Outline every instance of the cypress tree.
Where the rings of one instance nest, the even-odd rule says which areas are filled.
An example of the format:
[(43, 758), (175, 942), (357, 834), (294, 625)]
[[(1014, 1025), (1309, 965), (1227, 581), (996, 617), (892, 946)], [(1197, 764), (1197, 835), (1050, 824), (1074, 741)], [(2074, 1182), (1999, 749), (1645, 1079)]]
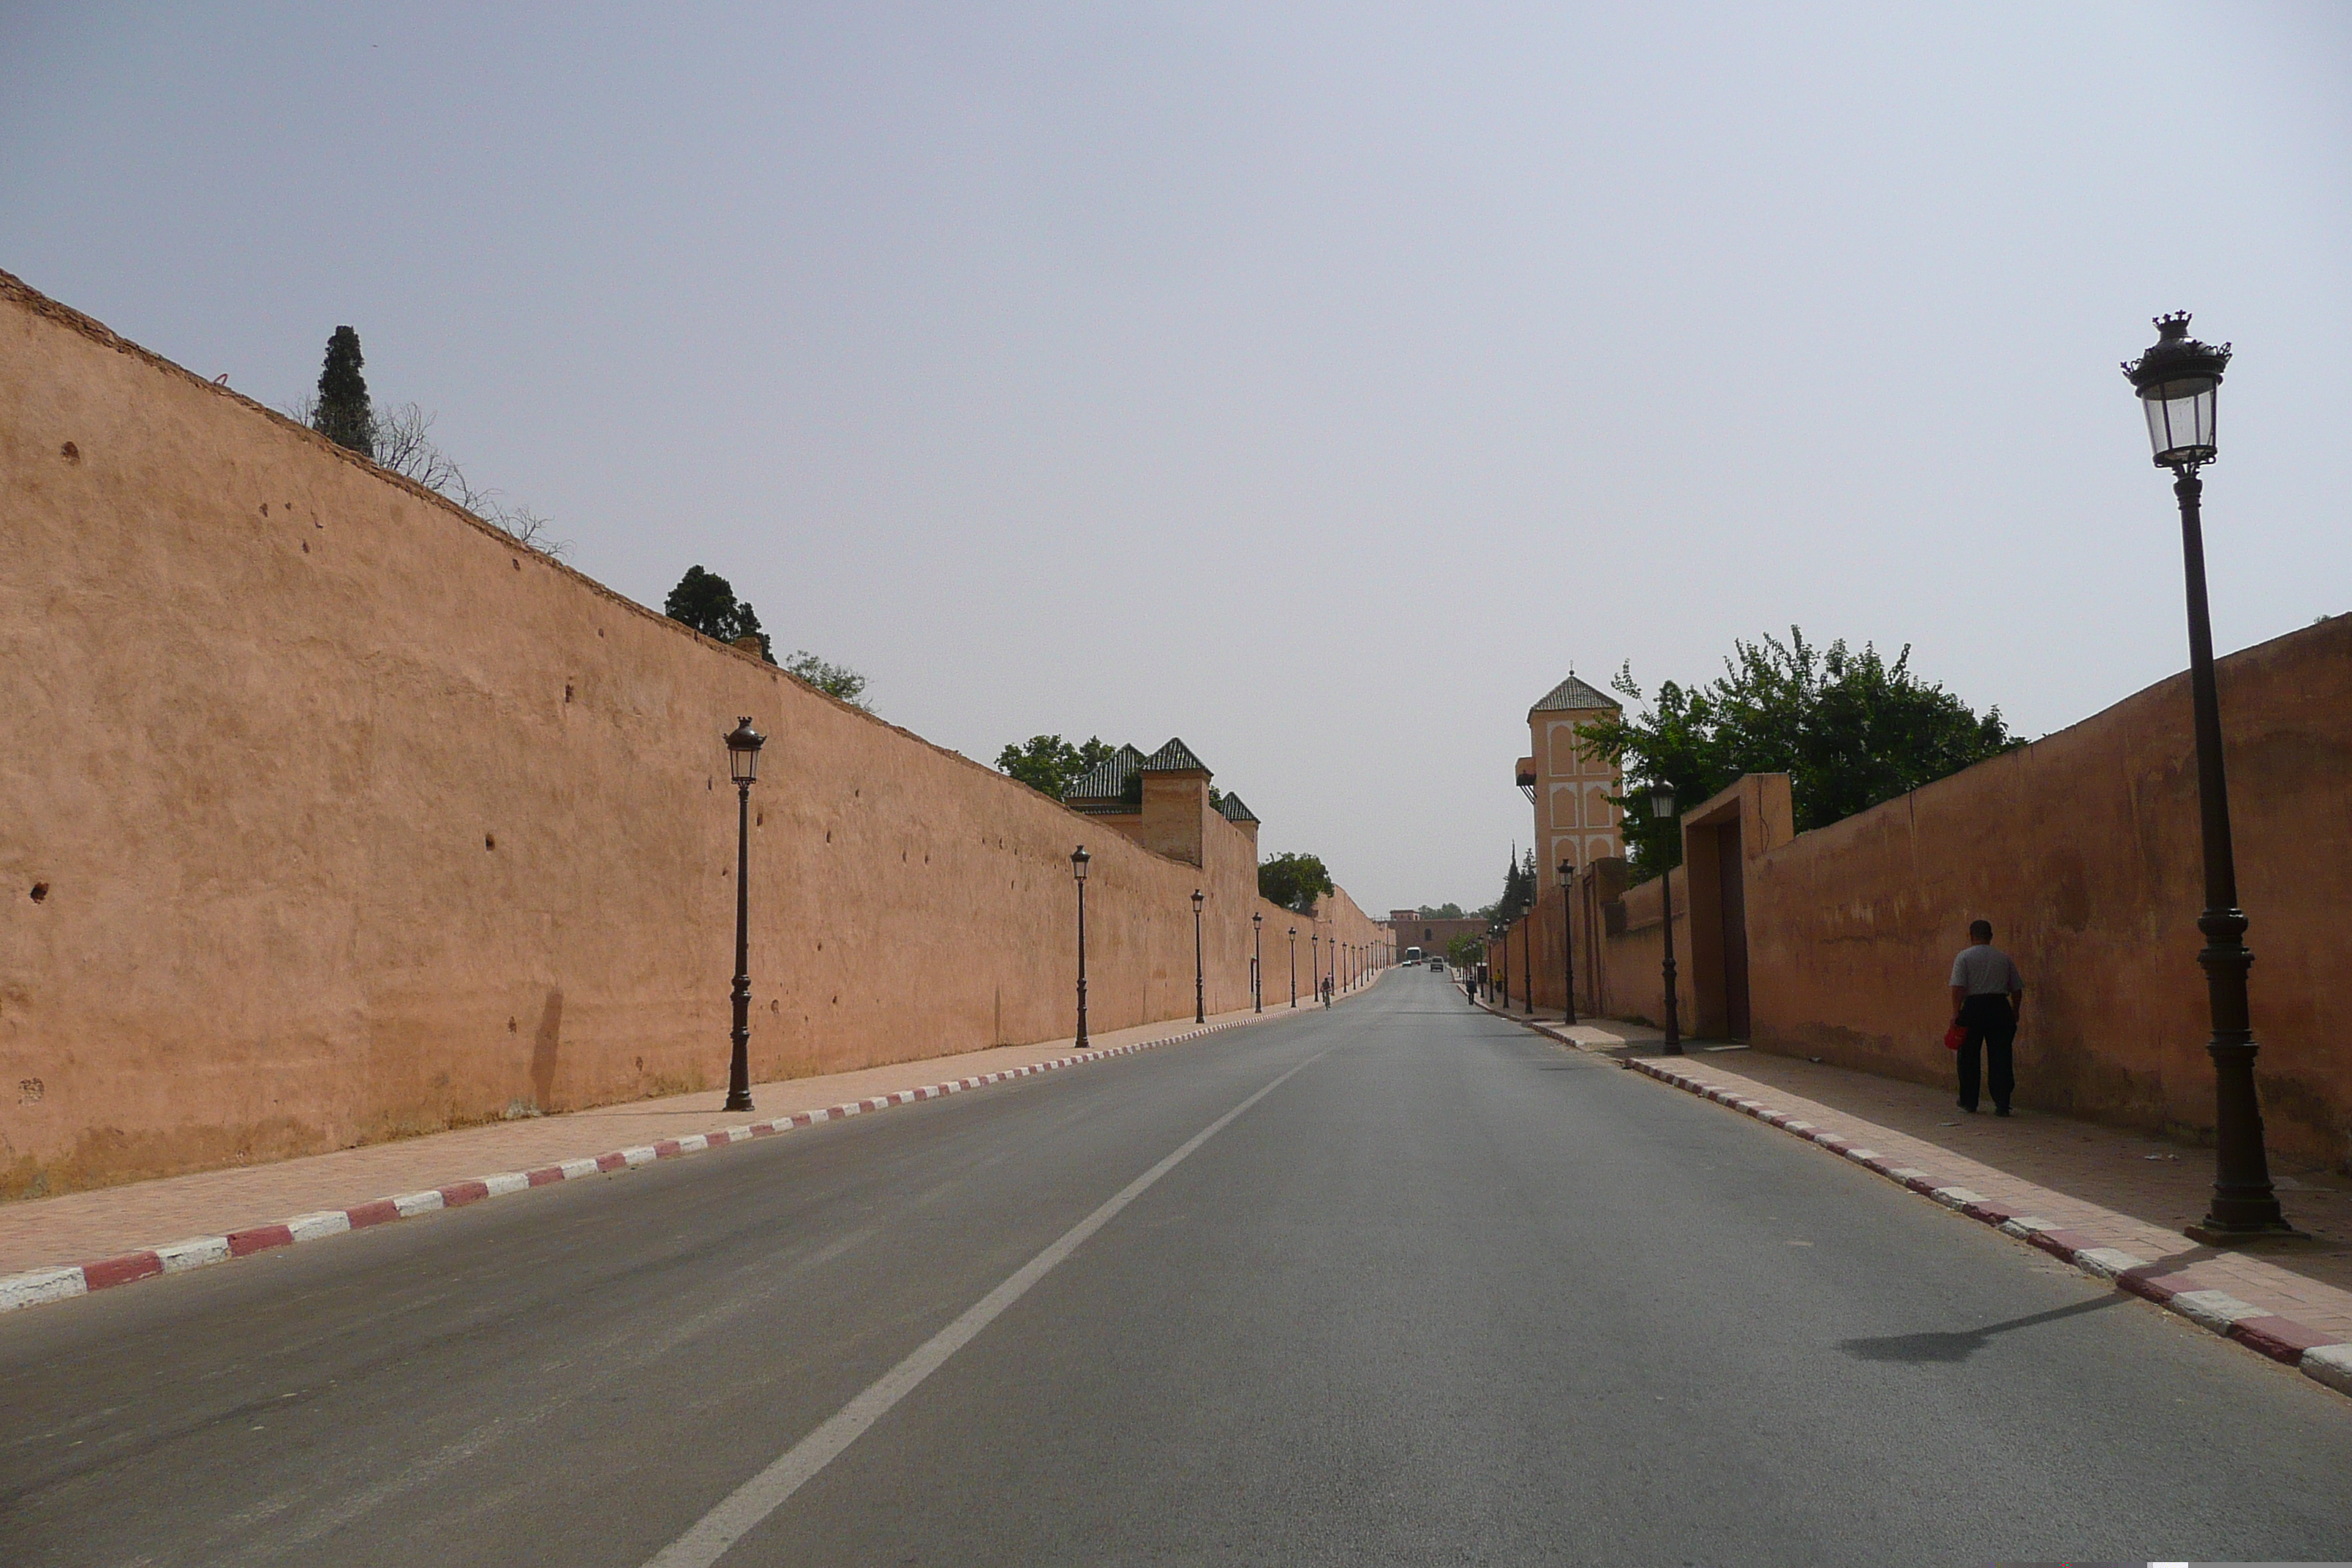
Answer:
[(313, 428), (340, 445), (372, 459), (374, 454), (374, 422), (367, 387), (362, 371), (363, 361), (359, 337), (352, 326), (338, 326), (328, 342), (312, 420)]

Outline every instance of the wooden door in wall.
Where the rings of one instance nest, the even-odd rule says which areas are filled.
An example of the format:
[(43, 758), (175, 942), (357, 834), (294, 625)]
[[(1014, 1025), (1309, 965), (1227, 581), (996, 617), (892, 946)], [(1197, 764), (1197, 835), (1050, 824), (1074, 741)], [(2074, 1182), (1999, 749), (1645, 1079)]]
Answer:
[(1726, 1033), (1732, 1041), (1747, 1041), (1751, 1034), (1748, 952), (1744, 909), (1744, 861), (1740, 826), (1736, 821), (1717, 829), (1724, 985)]

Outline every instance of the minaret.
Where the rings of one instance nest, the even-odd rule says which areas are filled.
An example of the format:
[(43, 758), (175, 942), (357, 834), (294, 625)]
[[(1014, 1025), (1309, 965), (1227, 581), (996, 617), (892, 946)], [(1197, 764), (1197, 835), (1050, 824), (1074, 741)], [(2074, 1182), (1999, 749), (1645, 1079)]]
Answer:
[(1519, 782), (1532, 799), (1537, 844), (1541, 847), (1541, 886), (1553, 885), (1559, 862), (1567, 859), (1580, 869), (1600, 858), (1623, 857), (1622, 814), (1609, 800), (1622, 794), (1622, 770), (1595, 754), (1575, 730), (1622, 715), (1621, 705), (1579, 679), (1572, 673), (1529, 710), (1530, 755), (1520, 763)]

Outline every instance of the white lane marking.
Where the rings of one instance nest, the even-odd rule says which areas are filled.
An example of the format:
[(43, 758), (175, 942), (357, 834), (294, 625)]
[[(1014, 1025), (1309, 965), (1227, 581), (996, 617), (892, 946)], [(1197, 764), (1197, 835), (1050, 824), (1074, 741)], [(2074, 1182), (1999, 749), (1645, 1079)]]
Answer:
[(709, 1568), (738, 1541), (763, 1521), (882, 1416), (1118, 1214), (1221, 1131), (1327, 1052), (1318, 1052), (1278, 1077), (1209, 1125), (1113, 1196), (721, 1502), (646, 1564), (646, 1568)]

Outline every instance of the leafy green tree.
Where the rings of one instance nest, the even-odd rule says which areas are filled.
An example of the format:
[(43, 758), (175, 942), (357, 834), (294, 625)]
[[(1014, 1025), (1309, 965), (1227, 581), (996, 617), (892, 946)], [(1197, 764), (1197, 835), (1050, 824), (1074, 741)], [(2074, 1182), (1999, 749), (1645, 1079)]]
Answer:
[(1267, 858), (1259, 866), (1258, 883), (1261, 896), (1286, 909), (1301, 913), (1312, 913), (1318, 899), (1337, 890), (1322, 861), (1315, 855), (1287, 852)]
[(761, 655), (771, 664), (776, 663), (755, 611), (748, 601), (738, 600), (728, 580), (696, 564), (690, 567), (667, 598), (664, 614), (705, 635), (731, 645), (747, 636), (759, 637)]
[(1456, 920), (1467, 918), (1458, 903), (1450, 901), (1437, 906), (1424, 905), (1420, 907), (1416, 912), (1422, 919), (1439, 920)]
[(336, 327), (328, 343), (311, 418), (312, 427), (336, 443), (362, 456), (373, 458), (375, 440), (375, 422), (362, 370), (363, 359), (358, 333), (347, 324)]
[(1485, 949), (1485, 938), (1477, 932), (1462, 934), (1451, 940), (1446, 947), (1445, 955), (1449, 963), (1456, 969), (1469, 969), (1483, 960)]
[[(1915, 676), (1908, 668), (1909, 646), (1890, 664), (1869, 643), (1857, 654), (1842, 639), (1820, 649), (1792, 626), (1787, 644), (1769, 635), (1753, 644), (1737, 640), (1724, 675), (1703, 688), (1664, 682), (1647, 711), (1583, 727), (1579, 731), (1633, 779), (1670, 782), (1681, 805), (1696, 805), (1748, 773), (1785, 772), (1790, 775), (1795, 830), (1805, 831), (1837, 821), (2026, 742), (2009, 732), (1997, 706), (1979, 716), (1959, 698)], [(1650, 822), (1645, 803), (1629, 798), (1624, 834), (1634, 867), (1651, 874), (1681, 862), (1680, 835)], [(1629, 700), (1643, 700), (1627, 665), (1611, 684)]]
[(1080, 745), (1072, 745), (1057, 734), (1039, 734), (1022, 743), (1004, 745), (995, 763), (1000, 770), (1058, 801), (1073, 783), (1118, 753), (1118, 747), (1092, 735)]
[[(831, 696), (864, 710), (871, 711), (870, 705), (860, 697), (868, 683), (868, 679), (848, 667), (827, 662), (808, 650), (799, 650), (781, 665), (786, 671)], [(761, 640), (764, 653), (766, 640), (763, 635)]]

